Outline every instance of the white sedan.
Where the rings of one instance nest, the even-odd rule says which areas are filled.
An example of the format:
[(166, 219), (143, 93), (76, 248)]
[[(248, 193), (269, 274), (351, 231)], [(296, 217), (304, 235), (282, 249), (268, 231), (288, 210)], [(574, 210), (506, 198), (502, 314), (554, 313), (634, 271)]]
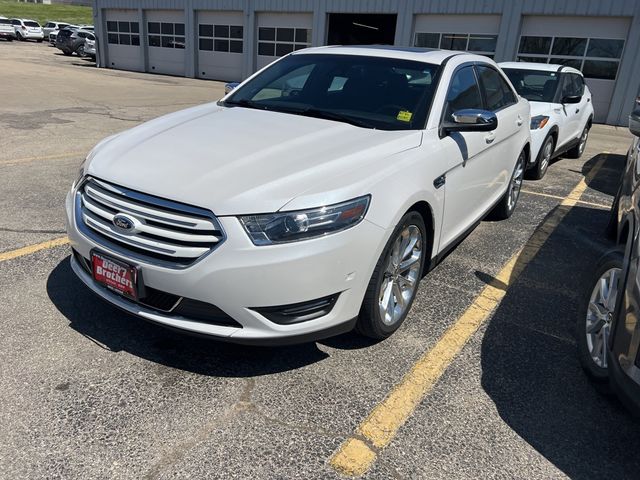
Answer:
[(493, 61), (482, 56), (458, 52), (376, 47), (326, 47), (306, 49), (286, 56), (246, 80), (222, 100), (164, 116), (102, 141), (88, 156), (66, 200), (67, 228), (73, 251), (71, 261), (74, 272), (93, 292), (120, 308), (157, 324), (241, 343), (292, 343), (335, 335), (356, 328), (361, 334), (380, 339), (389, 336), (403, 323), (411, 307), (420, 279), (486, 215), (505, 220), (514, 212), (530, 151), (529, 102), (517, 95), (509, 81)]
[(498, 64), (510, 79), (519, 94), (531, 102), (531, 120), (532, 154), (529, 166), (533, 179), (539, 179), (544, 176), (552, 159), (563, 154), (573, 158), (579, 158), (584, 151), (593, 119), (594, 111), (590, 92), (580, 71), (574, 68), (562, 65), (520, 62), (507, 62)]

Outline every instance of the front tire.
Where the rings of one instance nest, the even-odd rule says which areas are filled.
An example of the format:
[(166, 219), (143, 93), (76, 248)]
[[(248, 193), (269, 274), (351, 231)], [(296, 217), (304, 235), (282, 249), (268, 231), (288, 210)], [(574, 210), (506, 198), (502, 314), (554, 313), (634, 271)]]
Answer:
[(576, 327), (578, 354), (582, 366), (587, 374), (595, 383), (605, 387), (605, 392), (609, 376), (607, 360), (607, 347), (611, 324), (614, 316), (616, 300), (618, 295), (624, 255), (619, 249), (609, 252), (602, 257), (590, 282), (585, 289), (585, 294), (581, 302)]
[(16, 37), (18, 41), (25, 41), (24, 37), (20, 34), (22, 33), (17, 32)]
[(365, 294), (356, 326), (356, 331), (364, 336), (379, 340), (389, 337), (402, 325), (414, 301), (423, 269), (428, 245), (424, 220), (419, 213), (412, 211), (404, 215), (392, 234), (376, 265)]
[(509, 218), (515, 210), (519, 197), (524, 175), (526, 158), (524, 149), (520, 154), (516, 162), (507, 190), (501, 200), (494, 208), (489, 215), (490, 218), (494, 220), (504, 220)]
[(555, 146), (555, 141), (553, 136), (549, 135), (545, 140), (541, 148), (535, 165), (530, 174), (530, 178), (534, 180), (541, 180), (545, 175), (552, 158)]

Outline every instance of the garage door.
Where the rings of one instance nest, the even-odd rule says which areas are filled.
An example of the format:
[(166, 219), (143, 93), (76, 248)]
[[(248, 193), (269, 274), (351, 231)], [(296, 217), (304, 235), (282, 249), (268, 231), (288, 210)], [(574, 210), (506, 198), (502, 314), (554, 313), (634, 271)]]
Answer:
[(566, 64), (581, 70), (592, 93), (595, 113), (594, 118), (595, 122), (605, 122), (608, 113), (624, 47), (630, 24), (629, 18), (566, 17), (555, 17), (529, 16), (524, 18), (517, 58), (522, 61), (532, 61), (546, 63)]
[(198, 16), (198, 41), (197, 45), (198, 51), (198, 57), (197, 77), (226, 81), (242, 81), (242, 74), (244, 43), (244, 37), (243, 16), (242, 12), (227, 12), (199, 11)]
[(185, 32), (184, 11), (177, 11), (151, 10), (146, 12), (147, 22), (148, 72), (176, 75), (185, 75)]
[(451, 50), (459, 50), (482, 54), (492, 58), (495, 52), (501, 16), (497, 15), (417, 15), (415, 19), (414, 36), (414, 46), (428, 48), (439, 48)]
[(144, 71), (143, 58), (141, 48), (139, 19), (137, 10), (106, 10), (105, 14), (107, 38), (107, 65), (112, 68), (127, 70)]
[(257, 13), (258, 23), (257, 57), (256, 64), (258, 69), (262, 68), (280, 57), (297, 50), (311, 46), (311, 31), (313, 18), (313, 14), (265, 13)]

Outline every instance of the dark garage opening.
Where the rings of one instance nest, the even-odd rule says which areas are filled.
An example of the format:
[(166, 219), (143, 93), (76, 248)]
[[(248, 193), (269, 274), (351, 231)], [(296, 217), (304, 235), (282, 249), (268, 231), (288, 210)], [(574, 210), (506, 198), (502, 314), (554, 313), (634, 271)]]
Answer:
[(329, 14), (328, 45), (368, 45), (375, 44), (394, 45), (396, 22), (397, 15), (393, 14)]

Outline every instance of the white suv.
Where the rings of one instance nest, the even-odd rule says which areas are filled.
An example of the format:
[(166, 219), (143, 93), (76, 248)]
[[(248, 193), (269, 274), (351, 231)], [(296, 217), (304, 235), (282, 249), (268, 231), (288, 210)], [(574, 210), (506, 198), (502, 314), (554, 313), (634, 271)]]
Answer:
[(5, 17), (0, 17), (0, 38), (3, 38), (8, 41), (13, 41), (16, 37), (15, 30), (10, 20)]
[(320, 47), (291, 53), (251, 77), (221, 100), (168, 115), (101, 141), (89, 154), (66, 200), (67, 227), (73, 250), (72, 269), (98, 295), (122, 309), (158, 324), (244, 343), (290, 343), (330, 336), (353, 329), (374, 338), (386, 338), (402, 324), (411, 306), (421, 277), (488, 213), (507, 219), (515, 208), (529, 151), (529, 103), (518, 95), (493, 60), (475, 54), (381, 47)]
[(40, 43), (44, 40), (44, 33), (42, 28), (39, 23), (33, 20), (25, 19), (17, 19), (15, 18), (10, 20), (14, 27), (17, 39), (22, 41), (30, 39), (33, 39)]
[(531, 136), (532, 140), (530, 169), (532, 178), (539, 179), (544, 176), (551, 160), (555, 157), (564, 154), (572, 158), (579, 158), (584, 151), (593, 119), (594, 111), (590, 92), (584, 81), (582, 73), (577, 69), (561, 65), (520, 62), (508, 62), (498, 64), (505, 72), (520, 95), (531, 101)]

